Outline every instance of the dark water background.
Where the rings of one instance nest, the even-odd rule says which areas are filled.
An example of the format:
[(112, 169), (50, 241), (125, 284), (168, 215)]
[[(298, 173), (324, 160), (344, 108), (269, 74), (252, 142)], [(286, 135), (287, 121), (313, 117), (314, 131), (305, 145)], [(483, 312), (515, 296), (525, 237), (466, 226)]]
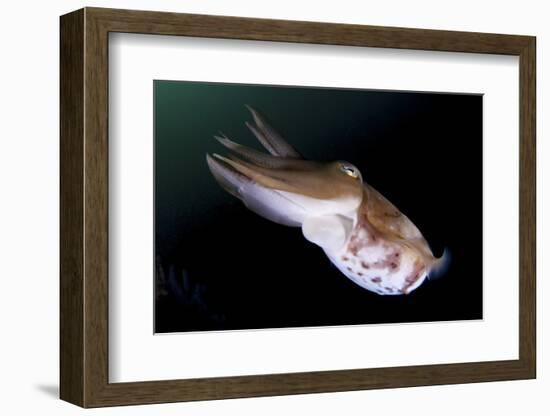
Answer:
[[(477, 319), (482, 318), (482, 97), (478, 95), (445, 94), (245, 85), (236, 84), (154, 81), (155, 141), (155, 239), (156, 273), (155, 332), (168, 332), (312, 326)], [(244, 104), (249, 104), (261, 112), (282, 135), (308, 159), (323, 160), (347, 159), (361, 170), (364, 180), (374, 186), (416, 224), (438, 257), (446, 246), (452, 251), (453, 260), (445, 278), (427, 282), (407, 296), (379, 296), (354, 284), (334, 267), (319, 248), (304, 239), (299, 228), (290, 228), (269, 222), (246, 209), (242, 203), (220, 188), (208, 171), (205, 159), (206, 153), (226, 151), (211, 137), (220, 130), (238, 143), (262, 149), (243, 122), (252, 119)]]

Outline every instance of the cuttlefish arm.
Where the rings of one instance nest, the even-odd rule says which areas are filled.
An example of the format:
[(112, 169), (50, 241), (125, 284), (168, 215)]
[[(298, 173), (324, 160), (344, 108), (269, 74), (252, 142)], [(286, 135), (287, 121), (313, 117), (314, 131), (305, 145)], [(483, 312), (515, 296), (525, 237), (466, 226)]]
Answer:
[[(250, 210), (271, 221), (283, 225), (301, 228), (305, 238), (321, 247), (333, 263), (350, 279), (364, 288), (380, 294), (395, 294), (408, 293), (418, 287), (432, 270), (441, 269), (442, 260), (434, 257), (426, 241), (416, 226), (393, 205), (376, 190), (363, 182), (359, 170), (349, 162), (339, 161), (326, 163), (304, 160), (298, 151), (285, 141), (256, 110), (249, 107), (254, 123), (247, 123), (248, 127), (269, 154), (238, 144), (221, 133), (214, 137), (231, 152), (227, 157), (216, 154), (206, 156), (209, 169), (219, 184), (228, 192), (242, 201)], [(400, 256), (399, 262), (387, 260), (391, 256)]]
[(301, 226), (301, 220), (306, 214), (303, 208), (276, 190), (277, 185), (284, 186), (284, 177), (271, 175), (272, 171), (280, 170), (284, 173), (289, 170), (301, 168), (291, 159), (284, 159), (265, 154), (238, 144), (223, 136), (215, 136), (217, 140), (235, 154), (241, 156), (243, 160), (238, 159), (233, 156), (225, 157), (215, 154), (213, 156), (207, 155), (207, 162), (211, 172), (221, 186), (234, 196), (242, 200), (247, 207), (261, 216), (279, 224), (297, 227)]
[(259, 141), (272, 155), (284, 158), (302, 159), (301, 154), (296, 149), (286, 142), (276, 130), (270, 126), (264, 118), (255, 110), (251, 106), (246, 106), (251, 113), (255, 124), (255, 126), (248, 122), (246, 122), (247, 127), (249, 128)]

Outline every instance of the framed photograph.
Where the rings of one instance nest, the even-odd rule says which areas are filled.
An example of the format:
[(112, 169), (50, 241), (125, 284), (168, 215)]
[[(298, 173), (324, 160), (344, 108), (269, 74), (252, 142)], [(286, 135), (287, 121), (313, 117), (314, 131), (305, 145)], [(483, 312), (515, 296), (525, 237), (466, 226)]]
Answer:
[(535, 37), (444, 31), (89, 8), (61, 16), (61, 399), (85, 407), (91, 407), (524, 379), (536, 377), (535, 280)]

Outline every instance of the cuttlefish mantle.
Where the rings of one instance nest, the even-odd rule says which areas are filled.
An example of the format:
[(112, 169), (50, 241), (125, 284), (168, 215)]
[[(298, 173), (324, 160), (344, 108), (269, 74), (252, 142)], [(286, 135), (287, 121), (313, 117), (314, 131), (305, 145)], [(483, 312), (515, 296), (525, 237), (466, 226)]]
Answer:
[(428, 276), (442, 275), (449, 261), (449, 256), (446, 251), (441, 258), (435, 258), (427, 242), (415, 225), (390, 202), (371, 186), (364, 182), (361, 174), (357, 167), (346, 161), (320, 162), (306, 160), (272, 128), (256, 110), (249, 107), (254, 123), (245, 123), (269, 154), (235, 143), (222, 133), (214, 137), (231, 152), (226, 156), (215, 154), (206, 156), (210, 171), (219, 184), (229, 193), (238, 198), (252, 211), (269, 220), (282, 225), (301, 228), (305, 238), (321, 247), (329, 259), (344, 275), (363, 288), (381, 295), (394, 295), (407, 294), (420, 286)]

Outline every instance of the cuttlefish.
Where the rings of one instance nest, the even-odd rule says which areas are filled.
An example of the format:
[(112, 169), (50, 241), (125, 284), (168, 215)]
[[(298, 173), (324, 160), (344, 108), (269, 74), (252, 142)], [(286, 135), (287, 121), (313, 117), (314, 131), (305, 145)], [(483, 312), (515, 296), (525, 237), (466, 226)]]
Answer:
[(206, 156), (209, 169), (216, 180), (228, 193), (241, 200), (248, 209), (273, 222), (292, 227), (301, 227), (304, 238), (320, 247), (333, 264), (347, 277), (363, 288), (381, 295), (396, 295), (407, 294), (419, 287), (427, 278), (443, 274), (449, 261), (447, 249), (440, 258), (436, 258), (418, 228), (399, 210), (373, 187), (365, 182), (358, 168), (349, 162), (340, 160), (329, 162), (305, 160), (298, 151), (283, 139), (255, 109), (249, 107), (254, 124), (247, 122), (247, 126), (269, 154), (236, 143), (223, 134), (214, 136), (230, 153), (227, 157), (216, 154)]

